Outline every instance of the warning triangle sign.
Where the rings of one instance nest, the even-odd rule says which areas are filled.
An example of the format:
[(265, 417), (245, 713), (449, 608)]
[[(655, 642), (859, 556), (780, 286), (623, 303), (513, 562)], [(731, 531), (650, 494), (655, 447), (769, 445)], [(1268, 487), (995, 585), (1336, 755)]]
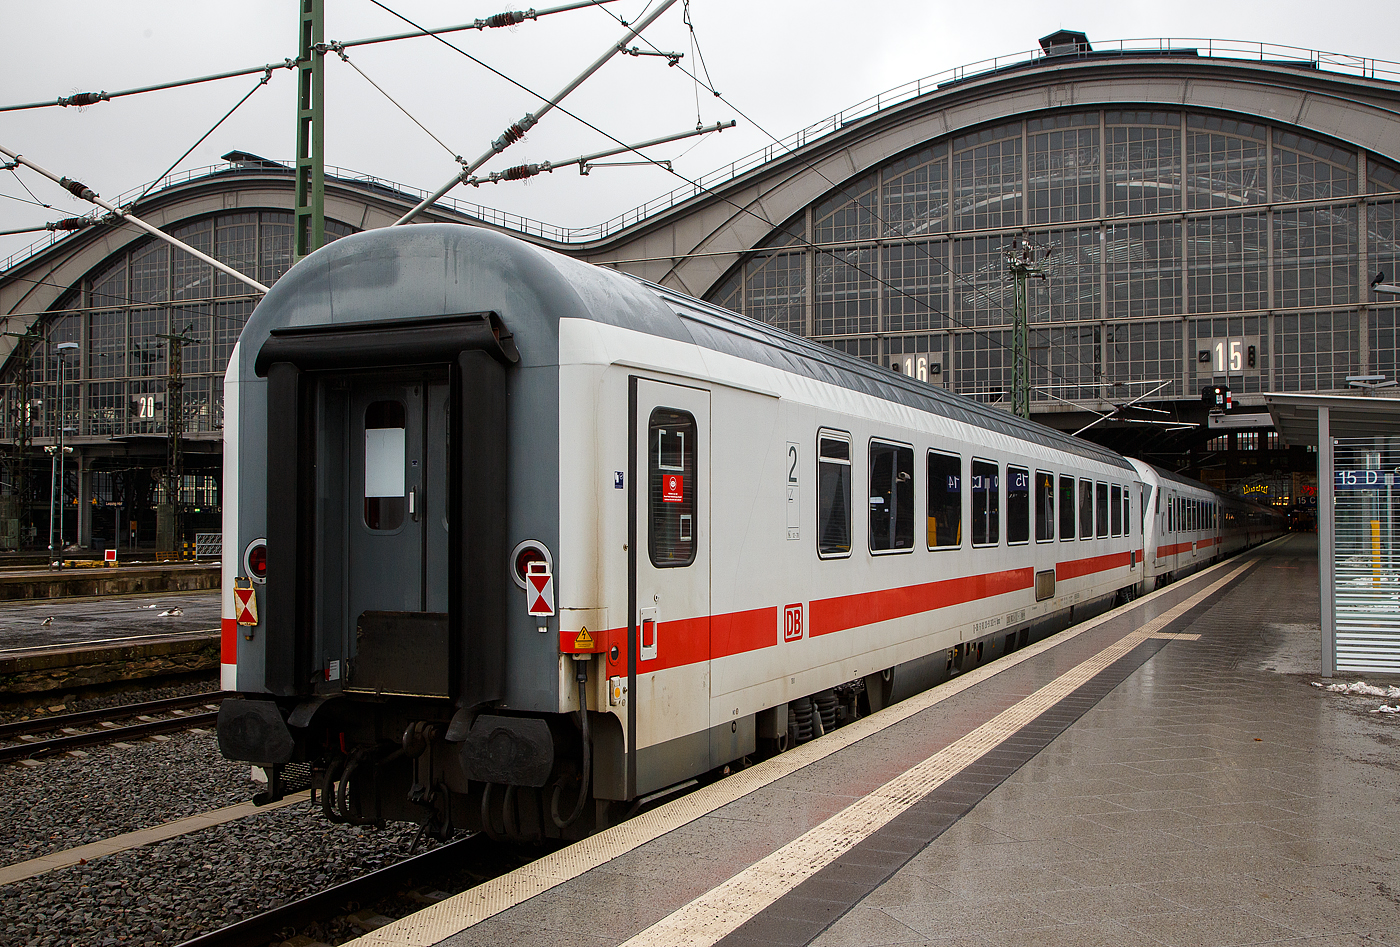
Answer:
[(594, 641), (586, 627), (583, 627), (576, 636), (575, 643), (575, 648), (580, 650), (591, 649), (594, 645)]

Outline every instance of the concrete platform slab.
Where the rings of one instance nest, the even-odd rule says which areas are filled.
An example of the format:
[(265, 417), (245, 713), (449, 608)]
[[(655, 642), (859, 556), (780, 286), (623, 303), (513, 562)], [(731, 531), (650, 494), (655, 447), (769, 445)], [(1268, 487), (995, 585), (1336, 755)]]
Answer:
[(610, 944), (642, 945), (851, 944), (1395, 944), (1400, 898), (1392, 885), (1397, 859), (1394, 807), (1400, 722), (1367, 712), (1379, 701), (1329, 694), (1309, 686), (1316, 645), (1316, 545), (1310, 536), (1292, 536), (875, 715), (361, 939), (361, 945)]

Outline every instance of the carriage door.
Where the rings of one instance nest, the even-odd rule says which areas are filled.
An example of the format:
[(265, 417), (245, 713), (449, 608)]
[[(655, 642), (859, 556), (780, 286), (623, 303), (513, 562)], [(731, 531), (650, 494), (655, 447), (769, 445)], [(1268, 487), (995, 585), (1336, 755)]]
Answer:
[[(635, 729), (628, 745), (637, 753), (633, 768), (638, 793), (674, 783), (679, 772), (707, 762), (710, 684), (710, 394), (706, 390), (636, 378), (633, 430), (635, 438), (630, 475), (635, 518), (634, 549), (635, 612), (631, 640), (629, 729)], [(648, 747), (680, 739), (664, 753), (648, 753)]]
[(447, 385), (419, 376), (392, 381), (356, 380), (346, 396), (344, 534), (347, 566), (345, 597), (351, 658), (347, 690), (439, 696), (449, 695), (447, 602), (446, 443)]

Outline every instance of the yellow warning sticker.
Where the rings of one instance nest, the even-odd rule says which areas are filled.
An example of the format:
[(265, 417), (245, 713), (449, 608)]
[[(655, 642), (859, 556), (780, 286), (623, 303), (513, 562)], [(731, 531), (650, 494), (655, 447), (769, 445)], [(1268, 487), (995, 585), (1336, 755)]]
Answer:
[(594, 641), (585, 626), (579, 632), (574, 642), (575, 648), (581, 650), (590, 649), (594, 646)]

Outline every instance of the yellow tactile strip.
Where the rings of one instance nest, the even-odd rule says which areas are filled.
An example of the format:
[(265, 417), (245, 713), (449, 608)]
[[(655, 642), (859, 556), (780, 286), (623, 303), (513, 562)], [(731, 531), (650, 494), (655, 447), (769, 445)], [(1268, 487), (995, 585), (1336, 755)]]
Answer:
[[(1171, 623), (1256, 563), (1251, 560), (1128, 635), (886, 785), (631, 939), (627, 945), (712, 944), (919, 800), (1153, 634)], [(1120, 609), (1068, 630), (785, 753), (379, 929), (353, 942), (360, 947), (428, 947), (728, 804), (1102, 624), (1125, 614)], [(1230, 565), (1222, 562), (1193, 578), (1198, 580)], [(1166, 590), (1139, 599), (1135, 608), (1151, 602)]]
[(58, 869), (72, 866), (104, 856), (163, 841), (206, 828), (238, 820), (258, 813), (291, 805), (309, 799), (309, 792), (300, 792), (275, 803), (259, 806), (246, 802), (206, 812), (153, 827), (132, 832), (0, 868), (0, 886)]

